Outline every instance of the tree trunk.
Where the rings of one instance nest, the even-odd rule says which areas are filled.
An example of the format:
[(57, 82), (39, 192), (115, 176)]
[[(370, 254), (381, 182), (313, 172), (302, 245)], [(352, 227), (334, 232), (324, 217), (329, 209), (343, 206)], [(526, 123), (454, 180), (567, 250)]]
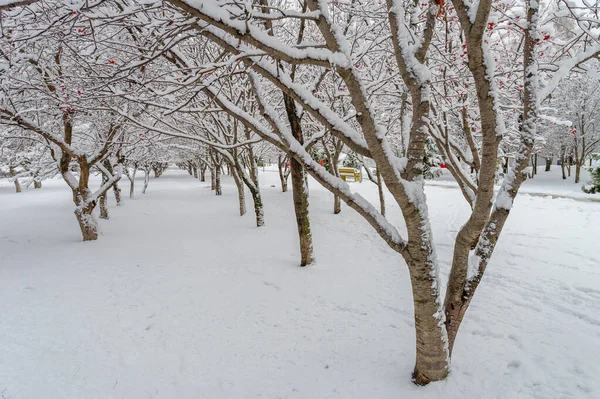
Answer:
[(100, 218), (103, 219), (109, 219), (109, 213), (107, 207), (106, 193), (99, 198), (100, 212)]
[(310, 265), (314, 261), (313, 252), (312, 236), (309, 216), (308, 185), (306, 173), (303, 167), (295, 158), (291, 158), (291, 177), (294, 207), (300, 243), (300, 249), (301, 261), (300, 266)]
[[(21, 185), (20, 184), (17, 177), (14, 180), (15, 190), (16, 188), (16, 193), (21, 193), (22, 191)], [(13, 166), (9, 167), (9, 176), (11, 177), (15, 177), (15, 174)]]
[(565, 167), (565, 158), (563, 153), (561, 156), (561, 161), (560, 159), (561, 164), (562, 178), (564, 181), (567, 177), (566, 178)]
[[(109, 219), (109, 214), (107, 206), (107, 194), (105, 193), (100, 196), (99, 200), (100, 212), (100, 218), (103, 219)], [(108, 182), (109, 178), (105, 173), (102, 173), (102, 186), (103, 186)]]
[[(293, 200), (299, 238), (301, 259), (300, 266), (306, 266), (314, 263), (312, 236), (309, 215), (309, 201), (308, 182), (304, 166), (293, 157), (290, 157), (292, 187), (293, 191)], [(284, 93), (284, 102), (293, 137), (302, 145), (304, 144), (303, 134), (300, 119), (296, 113), (295, 101)]]
[(553, 157), (546, 157), (545, 162), (545, 172), (549, 172), (551, 170), (552, 158)]
[(205, 180), (206, 166), (201, 166), (200, 169), (200, 175), (199, 177), (201, 182), (205, 182)]
[(380, 173), (378, 169), (376, 174), (377, 178), (378, 191), (380, 203), (380, 212), (385, 218), (385, 200), (383, 188), (383, 181), (382, 181)]
[(116, 182), (113, 186), (113, 191), (115, 198), (117, 207), (122, 205), (121, 198), (121, 189), (119, 188), (117, 183)]
[(580, 180), (581, 162), (577, 161), (575, 164), (575, 179), (574, 183), (578, 184)]
[(146, 193), (149, 182), (150, 176), (150, 168), (143, 169), (145, 174), (144, 177), (144, 185), (142, 193), (144, 194)]
[(135, 178), (137, 171), (137, 167), (134, 167), (132, 174), (131, 172), (130, 185), (130, 199), (134, 199), (134, 192), (135, 182)]
[(221, 165), (216, 165), (215, 170), (215, 193), (218, 197), (222, 195), (221, 176)]
[(278, 160), (278, 168), (279, 176), (281, 184), (282, 192), (287, 192), (288, 188), (288, 185), (287, 181), (288, 175), (285, 174), (285, 165), (287, 162), (287, 157), (283, 156), (280, 153)]
[(97, 223), (93, 215), (89, 211), (89, 213), (82, 209), (77, 208), (75, 212), (75, 215), (79, 224), (82, 233), (83, 241), (92, 241), (98, 239), (98, 234)]
[(34, 189), (41, 189), (42, 187), (42, 182), (40, 181), (34, 180)]
[(194, 178), (198, 178), (198, 171), (196, 166), (193, 166), (192, 168), (193, 170), (193, 174)]
[(244, 187), (244, 183), (240, 177), (237, 171), (233, 170), (233, 167), (231, 167), (232, 173), (233, 171), (233, 176), (238, 192), (239, 208), (240, 216), (243, 216), (246, 212), (245, 194)]
[(341, 201), (339, 196), (334, 194), (334, 214), (339, 214), (341, 211)]

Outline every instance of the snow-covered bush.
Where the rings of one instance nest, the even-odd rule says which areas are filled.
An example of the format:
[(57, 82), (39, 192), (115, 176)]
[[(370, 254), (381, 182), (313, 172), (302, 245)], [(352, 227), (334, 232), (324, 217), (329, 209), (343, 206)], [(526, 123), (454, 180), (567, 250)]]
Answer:
[(600, 164), (593, 167), (588, 168), (592, 178), (592, 182), (582, 186), (582, 190), (586, 193), (591, 194), (600, 193)]

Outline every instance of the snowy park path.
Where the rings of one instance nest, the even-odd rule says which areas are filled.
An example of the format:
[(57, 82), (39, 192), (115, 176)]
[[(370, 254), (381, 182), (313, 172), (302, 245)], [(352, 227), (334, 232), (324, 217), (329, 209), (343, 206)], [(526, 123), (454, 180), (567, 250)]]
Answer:
[[(102, 234), (97, 242), (81, 243), (67, 187), (60, 179), (45, 183), (44, 189), (14, 194), (8, 184), (0, 184), (0, 391), (5, 398), (329, 398), (580, 398), (600, 398), (599, 366), (600, 350), (600, 255), (597, 245), (600, 228), (600, 204), (569, 199), (519, 196), (488, 271), (458, 337), (450, 379), (420, 389), (408, 382), (415, 354), (410, 287), (404, 262), (382, 242), (362, 218), (345, 206), (339, 216), (332, 213), (333, 198), (311, 181), (311, 209), (317, 264), (299, 269), (291, 194), (279, 191), (277, 173), (268, 170), (260, 175), (265, 205), (265, 228), (256, 229), (252, 214), (237, 217), (237, 195), (231, 179), (225, 178), (223, 198), (215, 197), (208, 187), (179, 170), (168, 170), (163, 177), (151, 180), (148, 193), (111, 210), (111, 219), (102, 223)], [(452, 240), (468, 211), (458, 191), (432, 186), (427, 188), (434, 234), (444, 274), (450, 265)], [(367, 182), (350, 186), (376, 204), (375, 186)], [(387, 200), (392, 221), (401, 227), (399, 211)]]

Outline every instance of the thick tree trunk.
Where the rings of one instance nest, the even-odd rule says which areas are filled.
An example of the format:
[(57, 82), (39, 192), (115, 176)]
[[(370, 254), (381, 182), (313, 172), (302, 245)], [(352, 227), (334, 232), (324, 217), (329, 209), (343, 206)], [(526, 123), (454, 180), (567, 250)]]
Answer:
[(192, 168), (193, 170), (193, 174), (194, 178), (198, 178), (198, 171), (196, 166), (193, 166)]
[(41, 189), (42, 187), (42, 182), (35, 180), (34, 181), (34, 189)]
[(553, 157), (546, 157), (545, 162), (545, 172), (549, 172), (551, 170), (552, 158)]
[(83, 241), (92, 241), (98, 239), (98, 227), (96, 219), (93, 214), (93, 211), (96, 205), (95, 201), (85, 201), (91, 195), (88, 187), (89, 177), (89, 166), (80, 164), (80, 169), (79, 184), (77, 188), (73, 188), (73, 200), (76, 206), (74, 213), (79, 224), (82, 235)]
[(201, 182), (205, 182), (206, 166), (201, 166), (200, 169), (199, 177)]
[(575, 179), (574, 183), (578, 184), (580, 180), (581, 162), (577, 161), (575, 164)]
[(87, 211), (78, 208), (75, 212), (75, 215), (79, 224), (82, 233), (83, 241), (92, 241), (98, 239), (98, 232), (97, 223), (91, 212), (88, 213)]

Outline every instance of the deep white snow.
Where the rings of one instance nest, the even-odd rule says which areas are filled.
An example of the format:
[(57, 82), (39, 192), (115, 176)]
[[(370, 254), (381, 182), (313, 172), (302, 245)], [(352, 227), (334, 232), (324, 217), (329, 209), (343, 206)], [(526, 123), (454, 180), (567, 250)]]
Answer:
[[(341, 215), (332, 214), (333, 197), (311, 180), (311, 206), (316, 265), (300, 269), (291, 194), (280, 192), (276, 171), (260, 173), (267, 226), (256, 229), (249, 194), (247, 200), (249, 214), (239, 218), (235, 188), (230, 178), (224, 177), (224, 196), (216, 197), (207, 186), (182, 171), (169, 169), (162, 178), (151, 180), (147, 194), (128, 201), (126, 181), (122, 181), (125, 205), (117, 208), (111, 195), (111, 220), (101, 221), (102, 233), (97, 242), (81, 243), (69, 190), (62, 180), (45, 181), (42, 189), (15, 194), (10, 183), (0, 182), (0, 392), (3, 398), (130, 398), (411, 398), (498, 398), (600, 398), (600, 250), (600, 203), (522, 194), (517, 198), (499, 245), (459, 334), (449, 380), (420, 388), (409, 383), (414, 359), (412, 302), (406, 266), (359, 215), (344, 205)], [(426, 189), (438, 255), (446, 279), (455, 234), (469, 211), (458, 189), (429, 185)], [(374, 204), (378, 204), (376, 187), (366, 180), (349, 186)], [(403, 231), (399, 211), (388, 197), (390, 220)]]

